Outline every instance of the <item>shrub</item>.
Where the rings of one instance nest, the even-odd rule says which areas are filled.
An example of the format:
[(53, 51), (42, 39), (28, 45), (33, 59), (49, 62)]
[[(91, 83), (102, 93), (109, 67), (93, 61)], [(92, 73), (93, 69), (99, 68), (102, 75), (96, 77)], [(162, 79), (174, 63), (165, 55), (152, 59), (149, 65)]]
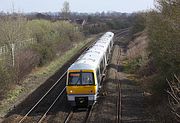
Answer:
[(142, 62), (143, 62), (141, 57), (137, 57), (137, 58), (130, 60), (132, 61), (127, 62), (127, 64), (125, 66), (124, 71), (130, 73), (134, 73), (138, 71), (141, 66)]
[(134, 22), (133, 20), (132, 24), (133, 22), (132, 27), (132, 34), (134, 34), (140, 32), (144, 30), (146, 26), (146, 13), (136, 13), (133, 17)]
[(4, 63), (0, 62), (0, 99), (4, 97), (6, 95), (4, 95), (9, 88), (10, 87), (9, 84), (13, 84), (13, 83), (14, 79), (13, 81), (14, 74), (13, 70), (14, 72), (14, 70), (10, 68), (7, 68)]
[(47, 63), (53, 59), (55, 55), (54, 50), (53, 52), (53, 47), (47, 46), (49, 45), (45, 45), (41, 44), (43, 45), (39, 44), (33, 44), (31, 47), (32, 50), (37, 53), (39, 57), (39, 61), (38, 65), (41, 66)]
[(179, 74), (180, 72), (180, 51), (179, 53), (180, 45), (180, 30), (179, 26), (180, 10), (180, 1), (176, 0), (172, 1), (166, 0), (157, 0), (157, 5), (158, 11), (153, 11), (149, 12), (147, 20), (147, 24), (148, 34), (150, 40), (149, 45), (149, 50), (151, 53), (152, 58), (155, 64), (155, 66), (157, 70), (158, 76), (156, 80), (159, 82), (155, 85), (154, 89), (161, 90), (162, 94), (167, 87), (166, 79), (167, 77), (170, 81), (171, 79), (171, 75), (174, 74)]
[[(15, 64), (13, 67), (12, 62), (12, 58), (11, 49), (8, 51), (6, 57), (1, 61), (5, 61), (2, 65), (0, 62), (0, 91), (1, 95), (4, 95), (5, 93), (4, 89), (9, 87), (15, 84), (21, 84), (20, 82), (24, 76), (28, 74), (35, 66), (41, 66), (48, 63), (56, 57), (56, 55), (59, 55), (65, 52), (72, 47), (75, 43), (83, 40), (83, 35), (79, 30), (79, 28), (75, 25), (65, 21), (59, 21), (53, 22), (45, 20), (34, 20), (28, 21), (24, 18), (12, 18), (11, 16), (8, 18), (3, 19), (5, 20), (0, 20), (0, 26), (2, 26), (2, 28), (0, 28), (0, 43), (5, 44), (7, 44), (9, 48), (11, 48), (11, 44), (14, 43), (20, 48), (15, 50)], [(33, 42), (29, 43), (28, 44), (27, 46), (23, 47), (18, 46), (17, 42), (23, 42), (23, 45), (27, 43), (22, 41), (28, 41), (32, 39), (33, 39)], [(1, 60), (2, 56), (0, 56)]]

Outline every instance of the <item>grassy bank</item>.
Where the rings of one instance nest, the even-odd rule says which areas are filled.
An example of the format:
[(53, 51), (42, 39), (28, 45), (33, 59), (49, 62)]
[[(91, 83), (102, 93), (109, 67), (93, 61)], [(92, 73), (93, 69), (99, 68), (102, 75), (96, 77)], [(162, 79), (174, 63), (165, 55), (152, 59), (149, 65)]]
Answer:
[(91, 41), (94, 40), (95, 36), (93, 36), (83, 41), (79, 42), (75, 44), (74, 44), (73, 48), (65, 52), (64, 53), (64, 54), (54, 60), (48, 64), (47, 64), (42, 67), (38, 67), (32, 70), (32, 71), (24, 80), (21, 85), (16, 85), (16, 86), (13, 90), (9, 91), (6, 98), (1, 101), (0, 102), (0, 117), (2, 117), (10, 110), (16, 105), (20, 103), (22, 101), (31, 93), (35, 90), (44, 82), (51, 76), (60, 68), (75, 54), (86, 44)]

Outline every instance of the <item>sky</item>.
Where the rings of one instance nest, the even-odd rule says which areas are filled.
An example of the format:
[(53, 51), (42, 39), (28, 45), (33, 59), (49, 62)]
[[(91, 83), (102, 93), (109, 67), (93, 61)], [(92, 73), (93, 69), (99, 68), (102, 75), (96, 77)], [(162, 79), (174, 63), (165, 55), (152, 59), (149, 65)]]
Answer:
[[(155, 0), (66, 0), (70, 5), (70, 10), (73, 12), (89, 12), (87, 13), (102, 12), (114, 11), (119, 12), (125, 12), (130, 13), (140, 11), (144, 11), (155, 8), (154, 7), (153, 2)], [(8, 12), (12, 12), (13, 9), (13, 7), (15, 12), (21, 11), (19, 12), (57, 12), (61, 11), (63, 4), (65, 0), (0, 0), (0, 11)]]

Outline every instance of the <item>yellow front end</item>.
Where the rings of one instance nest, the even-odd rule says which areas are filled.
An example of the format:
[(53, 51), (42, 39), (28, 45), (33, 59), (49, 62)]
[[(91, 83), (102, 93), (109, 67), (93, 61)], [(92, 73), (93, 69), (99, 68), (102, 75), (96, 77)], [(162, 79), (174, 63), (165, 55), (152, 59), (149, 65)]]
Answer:
[(70, 78), (68, 77), (67, 76), (67, 84), (66, 88), (67, 96), (68, 101), (70, 102), (72, 106), (77, 106), (79, 102), (80, 103), (87, 103), (87, 105), (92, 105), (95, 100), (96, 100), (97, 96), (97, 92), (98, 90), (95, 71), (91, 70), (70, 70), (72, 71), (68, 71), (68, 76), (69, 76), (69, 73), (75, 73), (82, 72), (80, 73), (87, 72), (93, 73), (94, 83), (95, 84), (89, 85), (70, 85), (69, 82), (71, 80), (68, 80)]

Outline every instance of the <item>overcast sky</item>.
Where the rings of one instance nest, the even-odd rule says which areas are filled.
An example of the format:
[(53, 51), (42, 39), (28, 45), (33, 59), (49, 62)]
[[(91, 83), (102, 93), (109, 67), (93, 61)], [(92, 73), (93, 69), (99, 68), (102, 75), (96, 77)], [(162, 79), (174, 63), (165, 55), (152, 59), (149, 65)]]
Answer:
[[(67, 1), (70, 3), (70, 10), (74, 12), (99, 12), (106, 11), (104, 12), (110, 11), (125, 12), (129, 13), (138, 11), (142, 11), (155, 8), (153, 6), (153, 1), (155, 0), (66, 0)], [(0, 11), (9, 12), (11, 12), (14, 5), (15, 12), (16, 11), (27, 12), (56, 12), (61, 10), (64, 0), (0, 0)]]

